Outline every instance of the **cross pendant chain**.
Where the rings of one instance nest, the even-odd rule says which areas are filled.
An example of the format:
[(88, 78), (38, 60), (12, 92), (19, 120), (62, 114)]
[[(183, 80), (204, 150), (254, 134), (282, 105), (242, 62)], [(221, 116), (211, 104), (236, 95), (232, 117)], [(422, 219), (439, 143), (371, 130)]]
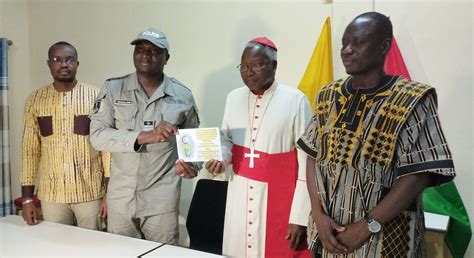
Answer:
[(260, 158), (260, 154), (256, 154), (254, 153), (254, 149), (252, 146), (250, 149), (250, 153), (244, 153), (244, 157), (246, 158), (250, 158), (249, 167), (250, 168), (254, 168), (254, 158)]
[[(249, 163), (249, 168), (254, 168), (254, 158), (260, 158), (260, 154), (256, 154), (254, 148), (257, 137), (260, 131), (261, 124), (272, 99), (276, 88), (276, 86), (269, 94), (268, 102), (266, 103), (262, 114), (256, 117), (256, 108), (261, 107), (257, 103), (259, 99), (262, 99), (262, 95), (256, 96), (254, 105), (253, 106), (253, 111), (252, 115), (249, 120), (250, 139), (249, 140), (250, 149), (250, 153), (244, 153), (244, 158), (250, 158)], [(250, 103), (251, 91), (249, 91), (247, 107), (249, 116), (250, 114)], [(260, 116), (260, 122), (256, 129), (254, 124), (255, 120)], [(256, 132), (254, 137), (253, 132)]]

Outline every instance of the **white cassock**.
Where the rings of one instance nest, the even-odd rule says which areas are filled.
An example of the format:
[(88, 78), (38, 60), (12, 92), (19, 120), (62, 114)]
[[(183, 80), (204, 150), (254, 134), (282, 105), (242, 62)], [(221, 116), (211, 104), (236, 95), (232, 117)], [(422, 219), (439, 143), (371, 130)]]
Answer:
[[(310, 105), (305, 95), (299, 90), (274, 82), (270, 88), (262, 95), (254, 95), (246, 86), (234, 90), (228, 94), (222, 125), (223, 158), (228, 162), (234, 162), (233, 169), (229, 181), (226, 206), (223, 247), (223, 254), (228, 256), (249, 257), (272, 257), (276, 252), (280, 256), (281, 248), (290, 250), (288, 240), (284, 240), (288, 223), (307, 226), (310, 204), (306, 186), (306, 154), (296, 149), (296, 142), (304, 132), (311, 115)], [(259, 179), (259, 168), (265, 170), (270, 167), (268, 163), (274, 164), (279, 160), (286, 164), (286, 156), (278, 156), (278, 154), (294, 156), (294, 170), (287, 173), (294, 175), (285, 175), (286, 169), (280, 172), (286, 188), (290, 191), (286, 196), (289, 200), (286, 215), (277, 217), (271, 207), (280, 206), (279, 200), (273, 200), (274, 205), (270, 205), (269, 183)], [(285, 227), (284, 232), (273, 236), (266, 235), (272, 227), (279, 223)], [(262, 164), (267, 156), (273, 157), (273, 161)], [(259, 158), (253, 157), (251, 149), (260, 154)], [(271, 169), (262, 176), (267, 177), (269, 172), (275, 173), (276, 169)], [(239, 157), (236, 161), (236, 146), (239, 151)], [(242, 167), (245, 173), (237, 173)], [(309, 252), (305, 251), (305, 256), (310, 256)], [(271, 218), (273, 223), (268, 223)]]

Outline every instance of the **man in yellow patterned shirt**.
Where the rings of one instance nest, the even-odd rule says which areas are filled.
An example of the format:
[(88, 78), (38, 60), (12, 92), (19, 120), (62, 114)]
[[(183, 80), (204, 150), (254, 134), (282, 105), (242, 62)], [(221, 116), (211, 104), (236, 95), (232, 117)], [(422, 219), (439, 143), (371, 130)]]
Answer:
[(21, 181), (22, 187), (23, 218), (30, 225), (38, 224), (37, 215), (32, 201), (35, 185), (39, 176), (38, 196), (42, 203), (43, 220), (70, 225), (76, 224), (80, 227), (92, 229), (99, 229), (100, 217), (105, 218), (107, 214), (106, 203), (100, 201), (104, 195), (110, 172), (110, 154), (96, 151), (89, 144), (89, 114), (93, 106), (94, 100), (99, 90), (93, 86), (77, 81), (76, 74), (79, 63), (76, 48), (67, 42), (57, 42), (49, 48), (47, 63), (54, 82), (32, 93), (27, 100), (25, 107), (23, 141), (23, 152)]

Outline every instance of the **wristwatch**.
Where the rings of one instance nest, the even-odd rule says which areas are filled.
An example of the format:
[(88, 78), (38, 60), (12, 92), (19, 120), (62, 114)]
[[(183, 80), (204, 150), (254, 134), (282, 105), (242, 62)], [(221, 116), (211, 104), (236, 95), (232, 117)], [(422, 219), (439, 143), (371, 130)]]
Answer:
[(382, 227), (380, 223), (371, 217), (369, 213), (366, 213), (366, 215), (364, 217), (368, 224), (368, 228), (371, 233), (377, 233), (381, 230), (381, 226)]

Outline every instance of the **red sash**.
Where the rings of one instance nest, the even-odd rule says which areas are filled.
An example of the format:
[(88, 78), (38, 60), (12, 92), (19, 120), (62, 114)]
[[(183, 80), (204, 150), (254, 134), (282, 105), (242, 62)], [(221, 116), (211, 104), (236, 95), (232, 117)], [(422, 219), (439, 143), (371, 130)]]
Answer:
[(270, 154), (258, 151), (254, 151), (261, 156), (254, 159), (254, 168), (249, 168), (249, 164), (250, 158), (244, 158), (244, 153), (250, 153), (250, 149), (234, 144), (232, 151), (232, 160), (234, 172), (240, 176), (254, 180), (268, 183), (268, 192), (265, 243), (265, 256), (269, 258), (272, 257), (311, 257), (310, 252), (303, 247), (303, 250), (295, 251), (289, 248), (290, 241), (285, 239), (287, 233), (291, 206), (298, 174), (298, 169), (297, 154), (296, 150), (284, 153)]

